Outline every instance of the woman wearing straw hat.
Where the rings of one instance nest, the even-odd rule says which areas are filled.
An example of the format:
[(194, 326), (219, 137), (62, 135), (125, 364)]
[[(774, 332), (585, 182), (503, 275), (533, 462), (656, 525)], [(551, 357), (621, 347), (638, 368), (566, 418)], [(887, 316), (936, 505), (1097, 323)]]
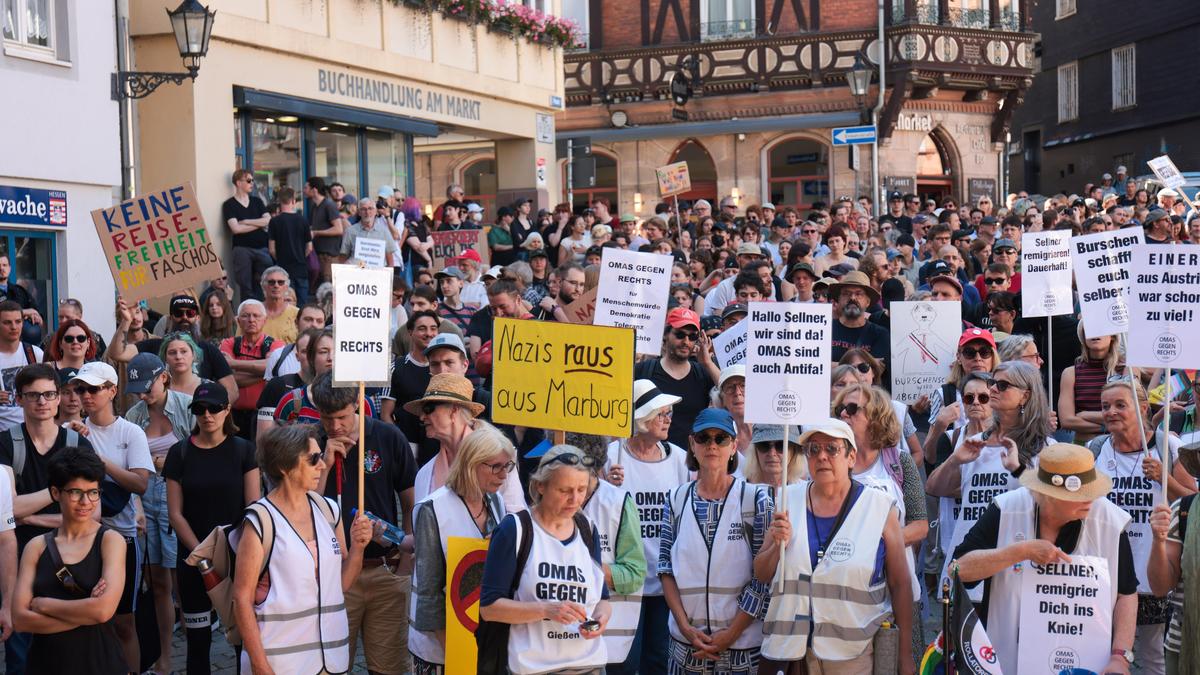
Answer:
[[(1151, 516), (1150, 523), (1154, 538), (1151, 546), (1148, 573), (1150, 585), (1156, 596), (1170, 595), (1173, 609), (1165, 640), (1166, 671), (1168, 675), (1200, 675), (1200, 649), (1193, 637), (1200, 633), (1200, 587), (1195, 580), (1200, 577), (1200, 517), (1194, 515), (1189, 519), (1188, 512), (1196, 502), (1195, 494), (1182, 497), (1169, 506), (1163, 504), (1157, 505)], [(1194, 442), (1180, 447), (1180, 462), (1191, 476), (1200, 478), (1200, 442)], [(1184, 578), (1190, 579), (1190, 583), (1185, 587)]]
[(1096, 467), (1093, 452), (1082, 446), (1059, 443), (1042, 449), (1036, 467), (1017, 469), (1022, 487), (1002, 494), (991, 503), (956, 550), (949, 571), (969, 585), (984, 581), (983, 599), (976, 607), (990, 638), (1003, 673), (1045, 672), (1048, 663), (1054, 672), (1078, 668), (1099, 673), (1130, 673), (1137, 609), (1137, 579), (1130, 542), (1125, 530), (1131, 516), (1105, 498), (1112, 488), (1112, 478)]
[[(439, 442), (439, 452), (417, 471), (414, 487), (414, 501), (419, 502), (446, 484), (461, 443), (473, 430), (492, 426), (475, 418), (484, 411), (484, 406), (473, 401), (474, 387), (466, 377), (451, 373), (441, 373), (432, 376), (423, 396), (404, 405), (404, 409), (418, 418), (425, 429), (426, 437)], [(524, 496), (516, 472), (509, 472), (500, 493), (508, 513), (526, 509)]]
[(690, 480), (686, 451), (667, 440), (672, 420), (672, 408), (682, 398), (664, 393), (650, 380), (641, 379), (634, 381), (633, 400), (635, 433), (628, 440), (618, 439), (609, 444), (602, 478), (628, 492), (633, 498), (639, 513), (644, 556), (648, 564), (642, 594), (641, 616), (637, 632), (624, 665), (627, 672), (664, 673), (667, 666), (667, 619), (669, 612), (657, 572), (657, 563), (660, 547), (660, 526), (664, 506), (671, 491)]
[[(896, 606), (895, 623), (898, 629), (897, 660), (898, 672), (910, 675), (915, 669), (911, 644), (911, 607), (914, 601), (902, 529), (895, 501), (881, 490), (868, 489), (850, 475), (856, 461), (856, 434), (845, 422), (833, 418), (806, 427), (798, 440), (805, 454), (811, 480), (786, 487), (787, 510), (775, 513), (765, 544), (753, 563), (758, 581), (773, 580), (771, 603), (764, 626), (763, 658), (782, 663), (804, 660), (809, 672), (866, 675), (874, 671), (874, 638)], [(781, 543), (787, 545), (782, 576), (778, 576)], [(796, 621), (799, 616), (811, 617), (811, 621)], [(811, 592), (818, 584), (822, 593)]]

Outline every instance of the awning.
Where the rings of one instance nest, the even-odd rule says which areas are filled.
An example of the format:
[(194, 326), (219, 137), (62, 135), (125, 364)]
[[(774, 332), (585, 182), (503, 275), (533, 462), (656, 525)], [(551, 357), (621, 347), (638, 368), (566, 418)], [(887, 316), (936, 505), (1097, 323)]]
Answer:
[(436, 123), (404, 116), (301, 98), (288, 95), (234, 86), (234, 106), (291, 114), (302, 117), (325, 120), (425, 136), (439, 136), (440, 128)]
[(693, 137), (740, 133), (784, 131), (845, 126), (855, 126), (860, 124), (860, 114), (854, 111), (823, 113), (774, 117), (738, 118), (726, 120), (689, 122), (640, 126), (630, 126), (623, 128), (605, 128), (559, 131), (556, 135), (558, 139), (589, 137), (592, 142), (612, 142), (642, 140), (670, 137)]

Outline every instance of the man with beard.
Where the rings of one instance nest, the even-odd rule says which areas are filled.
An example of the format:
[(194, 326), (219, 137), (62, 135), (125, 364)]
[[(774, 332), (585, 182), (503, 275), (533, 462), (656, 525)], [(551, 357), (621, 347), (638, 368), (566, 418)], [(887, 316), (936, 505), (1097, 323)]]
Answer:
[(719, 371), (712, 357), (709, 339), (700, 331), (700, 317), (690, 309), (678, 307), (667, 313), (662, 346), (662, 358), (641, 361), (635, 365), (634, 378), (652, 380), (662, 393), (680, 397), (681, 401), (674, 406), (668, 440), (681, 448), (687, 442), (696, 416), (709, 405), (709, 392), (719, 378)]
[(537, 308), (533, 313), (535, 319), (546, 321), (568, 322), (564, 308), (572, 303), (583, 295), (585, 284), (585, 274), (583, 269), (578, 263), (567, 263), (557, 268), (557, 275), (559, 279), (559, 291), (556, 297), (546, 296), (542, 298)]
[(864, 349), (886, 366), (890, 358), (890, 335), (888, 330), (868, 321), (868, 309), (878, 303), (880, 295), (870, 284), (866, 274), (856, 270), (848, 273), (837, 283), (832, 285), (830, 293), (834, 301), (835, 322), (832, 327), (832, 362), (837, 363), (847, 350), (856, 347)]

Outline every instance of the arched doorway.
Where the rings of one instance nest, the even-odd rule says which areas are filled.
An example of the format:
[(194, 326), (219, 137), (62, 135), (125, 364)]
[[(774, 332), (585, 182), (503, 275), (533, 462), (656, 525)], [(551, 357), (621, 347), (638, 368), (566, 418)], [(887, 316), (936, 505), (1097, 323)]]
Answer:
[(492, 157), (481, 157), (467, 164), (461, 171), (461, 183), (464, 189), (465, 200), (478, 202), (485, 210), (485, 221), (490, 222), (494, 219), (497, 206), (496, 201), (497, 183), (496, 160)]
[(767, 173), (769, 201), (778, 208), (790, 206), (802, 211), (809, 208), (816, 202), (829, 203), (829, 150), (825, 144), (807, 138), (795, 137), (778, 142), (768, 150)]
[[(593, 148), (592, 156), (595, 161), (595, 184), (591, 187), (576, 188), (572, 190), (572, 209), (579, 209), (590, 205), (593, 200), (600, 198), (607, 200), (610, 212), (615, 214), (619, 213), (618, 188), (618, 163), (616, 157)], [(565, 160), (560, 163), (560, 174), (564, 187), (561, 200), (567, 202), (567, 179), (566, 164)]]
[(706, 198), (713, 206), (713, 214), (718, 213), (717, 173), (713, 159), (705, 147), (695, 139), (687, 139), (676, 148), (668, 163), (687, 161), (692, 190), (679, 194), (677, 198), (692, 201)]
[(918, 152), (916, 170), (917, 194), (923, 199), (935, 199), (940, 205), (943, 198), (954, 196), (954, 173), (952, 156), (944, 142), (937, 134), (932, 132), (923, 139)]

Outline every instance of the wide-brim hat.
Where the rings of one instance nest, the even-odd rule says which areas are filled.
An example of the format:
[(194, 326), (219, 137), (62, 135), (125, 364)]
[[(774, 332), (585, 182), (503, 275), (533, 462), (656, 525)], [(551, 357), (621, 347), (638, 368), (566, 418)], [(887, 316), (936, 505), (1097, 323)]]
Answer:
[(1065, 501), (1078, 502), (1089, 502), (1106, 496), (1112, 489), (1112, 478), (1095, 467), (1095, 458), (1090, 450), (1082, 446), (1064, 443), (1058, 443), (1044, 448), (1038, 455), (1038, 467), (1025, 470), (1020, 477), (1021, 485), (1032, 491)]
[(447, 403), (465, 407), (476, 417), (483, 412), (485, 406), (473, 400), (474, 388), (470, 381), (465, 377), (451, 373), (439, 373), (431, 378), (423, 396), (404, 405), (406, 411), (415, 416), (420, 416), (423, 405), (427, 403)]
[(633, 383), (634, 420), (642, 420), (653, 412), (669, 406), (673, 406), (681, 401), (681, 397), (664, 393), (657, 387), (653, 381), (646, 379), (639, 379)]
[(864, 273), (857, 270), (846, 273), (837, 283), (831, 285), (830, 291), (833, 297), (837, 297), (844, 288), (857, 287), (863, 289), (867, 294), (870, 299), (871, 304), (877, 303), (880, 298), (879, 292), (872, 287), (868, 276)]

